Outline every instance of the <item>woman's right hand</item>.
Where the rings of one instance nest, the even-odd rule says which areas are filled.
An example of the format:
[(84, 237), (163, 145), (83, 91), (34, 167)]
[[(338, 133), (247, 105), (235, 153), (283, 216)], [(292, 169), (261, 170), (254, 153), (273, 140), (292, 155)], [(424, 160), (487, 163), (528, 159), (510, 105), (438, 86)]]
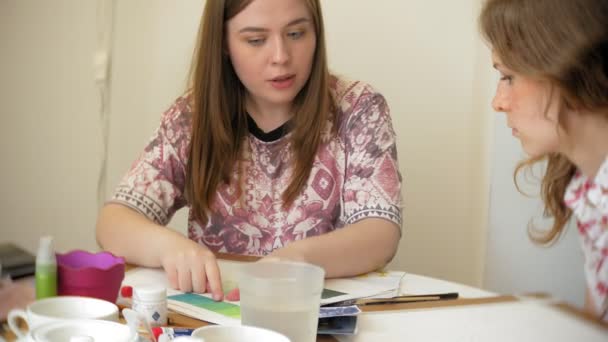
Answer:
[(172, 241), (161, 255), (161, 264), (167, 275), (170, 285), (174, 288), (184, 292), (192, 292), (201, 293), (210, 292), (214, 300), (219, 301), (223, 299), (223, 294), (220, 271), (218, 265), (215, 255), (207, 248), (183, 236), (179, 236)]
[(176, 289), (186, 292), (196, 292), (201, 293), (210, 292), (215, 300), (222, 300), (223, 296), (220, 273), (215, 255), (207, 248), (189, 239), (180, 233), (157, 224), (142, 214), (121, 204), (110, 203), (104, 206), (99, 216), (97, 226), (97, 238), (103, 249), (124, 257), (127, 262), (146, 267), (157, 267), (162, 266), (166, 272), (171, 286)]

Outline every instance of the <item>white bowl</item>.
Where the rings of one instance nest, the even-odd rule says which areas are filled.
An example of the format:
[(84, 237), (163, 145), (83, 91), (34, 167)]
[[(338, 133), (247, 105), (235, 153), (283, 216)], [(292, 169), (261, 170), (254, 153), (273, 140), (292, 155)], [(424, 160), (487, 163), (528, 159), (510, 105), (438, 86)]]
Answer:
[(136, 332), (132, 332), (128, 326), (114, 322), (102, 320), (85, 320), (67, 320), (54, 322), (45, 324), (31, 330), (28, 334), (24, 342), (78, 342), (82, 341), (97, 342), (109, 341), (116, 342), (134, 342), (138, 341), (138, 336)]

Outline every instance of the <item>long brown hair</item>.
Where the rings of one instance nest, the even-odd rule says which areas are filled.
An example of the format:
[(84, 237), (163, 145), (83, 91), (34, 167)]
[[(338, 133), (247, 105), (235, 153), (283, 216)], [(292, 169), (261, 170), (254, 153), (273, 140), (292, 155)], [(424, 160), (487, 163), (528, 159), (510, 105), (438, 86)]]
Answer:
[[(481, 33), (507, 68), (525, 76), (548, 81), (560, 91), (562, 108), (595, 110), (608, 108), (608, 0), (489, 0), (484, 4), (479, 21)], [(566, 188), (576, 171), (576, 166), (562, 154), (553, 153), (535, 157), (520, 162), (514, 171), (514, 179), (517, 186), (517, 173), (540, 161), (546, 161), (546, 171), (541, 182), (541, 196), (544, 202), (545, 214), (554, 218), (553, 226), (550, 230), (540, 234), (530, 227), (529, 235), (535, 242), (545, 244), (553, 242), (560, 236), (572, 213), (563, 200)], [(563, 122), (563, 109), (558, 116), (559, 125), (565, 129)]]
[[(226, 52), (226, 39), (225, 24), (254, 0), (207, 0), (201, 21), (197, 45), (194, 55), (191, 73), (192, 133), (186, 170), (186, 197), (190, 203), (194, 217), (204, 224), (208, 218), (207, 214), (214, 200), (218, 187), (222, 184), (230, 184), (232, 172), (241, 155), (244, 139), (248, 133), (245, 103), (246, 90), (236, 74)], [(319, 0), (305, 0), (313, 19), (316, 36), (316, 44), (311, 73), (308, 80), (294, 100), (290, 139), (294, 166), (290, 183), (282, 195), (284, 207), (289, 206), (301, 192), (308, 179), (315, 156), (322, 142), (323, 133), (328, 120), (336, 122), (334, 106), (330, 93), (328, 68), (323, 19)]]

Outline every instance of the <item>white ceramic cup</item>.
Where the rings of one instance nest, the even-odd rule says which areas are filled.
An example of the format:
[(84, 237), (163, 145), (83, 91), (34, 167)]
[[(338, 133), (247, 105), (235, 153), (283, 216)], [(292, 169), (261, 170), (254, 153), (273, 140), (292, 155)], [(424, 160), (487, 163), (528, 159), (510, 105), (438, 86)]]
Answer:
[(248, 342), (253, 341), (276, 342), (290, 342), (290, 340), (285, 336), (277, 332), (261, 328), (246, 326), (204, 326), (193, 331), (191, 337), (201, 339), (205, 341), (220, 342)]
[(10, 311), (7, 319), (9, 327), (17, 337), (23, 338), (27, 335), (28, 331), (22, 330), (19, 326), (19, 319), (24, 320), (27, 324), (29, 329), (32, 330), (39, 326), (49, 323), (59, 321), (75, 319), (94, 319), (118, 322), (118, 308), (115, 304), (99, 299), (86, 297), (68, 296), (61, 296), (43, 299), (36, 301), (27, 306), (26, 310), (16, 309)]

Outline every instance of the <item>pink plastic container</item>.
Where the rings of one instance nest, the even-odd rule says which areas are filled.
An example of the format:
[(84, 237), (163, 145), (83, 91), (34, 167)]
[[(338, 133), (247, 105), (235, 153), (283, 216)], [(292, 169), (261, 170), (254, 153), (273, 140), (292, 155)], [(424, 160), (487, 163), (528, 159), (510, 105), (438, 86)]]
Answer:
[(91, 253), (83, 250), (75, 250), (63, 254), (57, 253), (58, 277), (58, 295), (71, 295), (91, 297), (105, 300), (115, 303), (117, 299), (119, 291), (125, 272), (125, 260), (121, 257), (117, 257), (108, 252)]

